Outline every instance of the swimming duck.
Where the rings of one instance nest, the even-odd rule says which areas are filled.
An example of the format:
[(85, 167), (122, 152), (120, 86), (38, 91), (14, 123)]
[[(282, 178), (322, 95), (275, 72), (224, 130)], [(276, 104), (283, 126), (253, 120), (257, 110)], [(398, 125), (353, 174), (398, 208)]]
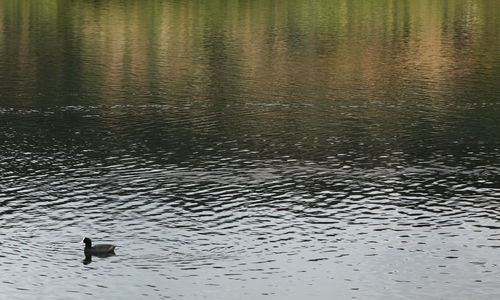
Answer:
[(81, 242), (81, 243), (85, 243), (85, 247), (84, 249), (85, 255), (97, 255), (114, 254), (114, 250), (116, 246), (111, 244), (99, 244), (92, 246), (92, 242), (90, 238), (84, 237)]

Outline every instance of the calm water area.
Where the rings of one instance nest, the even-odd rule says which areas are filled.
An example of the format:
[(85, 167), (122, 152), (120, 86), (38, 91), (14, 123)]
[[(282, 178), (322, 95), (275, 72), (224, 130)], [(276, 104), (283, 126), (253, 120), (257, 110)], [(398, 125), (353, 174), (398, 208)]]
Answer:
[[(185, 0), (0, 0), (0, 299), (500, 299), (500, 0), (275, 0)], [(84, 258), (82, 236), (91, 237), (95, 243), (117, 244), (116, 256)]]

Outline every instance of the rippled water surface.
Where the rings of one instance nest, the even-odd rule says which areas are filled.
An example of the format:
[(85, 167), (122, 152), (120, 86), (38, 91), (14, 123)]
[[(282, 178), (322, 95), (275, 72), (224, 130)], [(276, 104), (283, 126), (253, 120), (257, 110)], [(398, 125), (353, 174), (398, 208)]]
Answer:
[[(152, 1), (28, 1), (0, 0), (0, 299), (388, 299), (492, 299), (500, 297), (500, 5), (498, 0), (347, 1)], [(91, 237), (95, 243), (116, 243), (116, 256), (84, 258), (81, 236)]]

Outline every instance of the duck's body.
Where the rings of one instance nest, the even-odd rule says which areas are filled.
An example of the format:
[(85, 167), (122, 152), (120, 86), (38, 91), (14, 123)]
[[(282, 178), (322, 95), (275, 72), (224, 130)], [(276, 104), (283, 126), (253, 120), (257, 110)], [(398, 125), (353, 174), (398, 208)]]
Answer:
[(84, 251), (85, 255), (99, 255), (114, 254), (114, 250), (116, 247), (115, 245), (107, 244), (99, 244), (92, 246), (92, 241), (88, 238), (84, 237), (81, 242), (86, 244), (85, 245)]

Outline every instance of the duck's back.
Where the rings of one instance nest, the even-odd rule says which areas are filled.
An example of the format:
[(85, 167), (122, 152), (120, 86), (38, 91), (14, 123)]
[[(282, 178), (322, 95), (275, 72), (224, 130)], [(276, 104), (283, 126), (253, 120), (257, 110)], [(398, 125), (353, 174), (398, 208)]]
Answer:
[(115, 245), (107, 244), (99, 244), (92, 246), (90, 249), (86, 248), (85, 251), (90, 253), (93, 254), (100, 254), (113, 253), (116, 246)]

